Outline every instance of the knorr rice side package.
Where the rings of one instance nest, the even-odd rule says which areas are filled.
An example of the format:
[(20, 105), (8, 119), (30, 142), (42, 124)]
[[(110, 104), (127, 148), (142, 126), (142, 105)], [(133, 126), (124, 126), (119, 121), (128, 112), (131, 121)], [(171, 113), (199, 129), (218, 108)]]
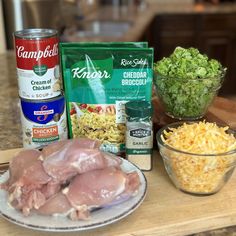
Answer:
[(148, 47), (145, 43), (138, 46), (133, 43), (110, 43), (106, 45), (103, 43), (94, 43), (93, 47), (91, 43), (62, 43), (60, 47), (62, 72), (67, 108), (69, 135), (70, 138), (81, 137), (87, 137), (93, 139), (99, 139), (102, 143), (102, 150), (120, 154), (124, 151), (126, 126), (125, 125), (126, 118), (124, 105), (127, 101), (134, 100), (151, 100), (153, 71), (153, 49)]
[(79, 42), (72, 42), (68, 43), (61, 43), (61, 46), (64, 47), (64, 46), (69, 47), (110, 47), (108, 48), (114, 47), (118, 48), (123, 47), (128, 48), (126, 47), (137, 48), (148, 48), (148, 42), (113, 42)]

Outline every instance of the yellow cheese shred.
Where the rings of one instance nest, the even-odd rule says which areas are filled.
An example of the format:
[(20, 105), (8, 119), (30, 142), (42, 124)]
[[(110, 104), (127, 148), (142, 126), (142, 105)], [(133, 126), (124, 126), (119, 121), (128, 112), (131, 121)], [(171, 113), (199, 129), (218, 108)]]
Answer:
[(215, 123), (208, 122), (204, 121), (193, 123), (188, 123), (190, 124), (185, 123), (181, 126), (177, 128), (172, 128), (169, 132), (165, 131), (164, 133), (165, 139), (162, 135), (162, 139), (165, 143), (174, 148), (183, 151), (198, 154), (218, 154), (230, 151), (236, 148), (236, 139), (233, 134), (226, 133), (229, 127), (220, 127)]

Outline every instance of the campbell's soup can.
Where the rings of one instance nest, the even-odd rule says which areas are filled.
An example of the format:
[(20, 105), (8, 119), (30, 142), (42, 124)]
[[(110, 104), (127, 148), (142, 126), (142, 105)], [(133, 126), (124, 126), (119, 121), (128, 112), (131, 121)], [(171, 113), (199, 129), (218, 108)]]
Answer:
[(33, 100), (46, 99), (52, 98), (61, 95), (61, 84), (59, 65), (59, 54), (58, 43), (59, 43), (57, 30), (52, 29), (27, 29), (23, 30), (14, 32), (16, 57), (17, 73), (18, 80), (19, 96), (22, 98)]
[(46, 100), (34, 100), (20, 99), (21, 109), (21, 120), (22, 128), (23, 144), (24, 148), (39, 148), (47, 145), (53, 142), (60, 140), (64, 140), (68, 138), (67, 127), (65, 100), (63, 95), (54, 98)]

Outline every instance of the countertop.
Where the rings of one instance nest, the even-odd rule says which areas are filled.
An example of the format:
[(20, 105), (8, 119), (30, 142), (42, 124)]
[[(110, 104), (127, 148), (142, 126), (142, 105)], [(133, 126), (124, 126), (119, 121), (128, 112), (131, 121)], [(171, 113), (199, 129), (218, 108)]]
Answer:
[(73, 17), (76, 13), (76, 9), (70, 6), (66, 8), (64, 12), (64, 16), (65, 22), (67, 29), (66, 33), (67, 35), (67, 40), (72, 41), (137, 41), (141, 39), (155, 17), (159, 15), (176, 14), (221, 14), (225, 13), (232, 14), (236, 14), (236, 3), (207, 4), (201, 4), (187, 3), (183, 4), (166, 2), (160, 3), (156, 3), (155, 0), (146, 0), (145, 6), (141, 7), (129, 7), (125, 6), (119, 7), (113, 7), (109, 5), (105, 6), (100, 6), (96, 10), (85, 16), (81, 23), (84, 22), (94, 20), (127, 21), (131, 23), (131, 26), (122, 36), (118, 37), (107, 36), (105, 37), (100, 36), (88, 37), (82, 37), (78, 38), (75, 33), (70, 34), (71, 30), (74, 26), (74, 19)]
[(170, 2), (156, 3), (155, 0), (146, 0), (147, 4), (150, 8), (153, 13), (158, 15), (163, 14), (179, 14), (177, 13), (186, 14), (210, 14), (231, 13), (236, 13), (236, 3), (222, 3), (218, 4), (202, 3), (194, 4), (196, 3), (188, 3), (180, 4), (179, 2), (171, 3)]
[(16, 66), (15, 60), (15, 56), (14, 52), (8, 52), (0, 55), (0, 113), (0, 149), (13, 148), (22, 146), (21, 135), (20, 113), (19, 110), (19, 101), (17, 85)]
[[(21, 134), (20, 116), (19, 109), (19, 100), (18, 93), (16, 72), (15, 65), (15, 57), (14, 52), (11, 51), (0, 55), (0, 92), (1, 90), (0, 97), (0, 150), (10, 149), (15, 148), (22, 147)], [(236, 235), (236, 227), (230, 227), (224, 229), (216, 230), (204, 233), (196, 234), (193, 236), (208, 236), (212, 235), (225, 236), (231, 236)], [(234, 103), (234, 108), (236, 103)]]
[[(166, 172), (159, 154), (156, 149), (153, 153), (153, 170), (144, 173), (147, 180), (147, 193), (145, 199), (139, 207), (129, 215), (125, 217), (115, 214), (119, 219), (117, 222), (93, 229), (79, 232), (60, 232), (60, 236), (73, 236), (77, 235), (82, 236), (146, 236), (179, 236), (188, 235), (192, 233), (207, 230), (228, 226), (236, 223), (236, 171), (232, 176), (227, 184), (217, 193), (210, 196), (203, 197), (199, 197), (184, 193), (173, 186)], [(1, 207), (6, 216), (10, 216), (20, 224), (26, 223), (25, 227), (21, 227), (6, 220), (0, 218), (0, 235), (23, 236), (32, 234), (35, 236), (51, 236), (56, 234), (51, 232), (41, 232), (37, 230), (26, 229), (27, 225), (36, 229), (40, 226), (45, 226), (49, 224), (43, 222), (42, 218), (37, 220), (33, 214), (26, 218), (22, 218), (17, 214), (12, 216), (11, 212), (5, 208)], [(61, 218), (55, 218), (51, 222), (50, 227), (54, 228), (63, 227), (63, 231), (68, 230), (63, 223), (60, 226)], [(16, 151), (20, 150), (0, 151), (0, 155), (6, 160), (9, 160)], [(110, 223), (110, 217), (106, 217), (109, 210), (111, 215), (110, 210), (120, 210), (121, 205), (117, 205), (112, 208), (103, 210), (103, 212), (105, 215), (106, 223)], [(91, 217), (99, 220), (98, 215), (101, 219), (102, 210), (92, 214)], [(73, 227), (81, 226), (80, 222), (73, 222)], [(124, 204), (122, 209), (128, 212), (127, 204)], [(223, 235), (221, 234), (216, 234), (215, 231), (210, 234), (200, 234), (203, 235)], [(91, 221), (87, 221), (88, 226), (94, 225)], [(227, 235), (232, 235), (227, 228)], [(69, 229), (71, 221), (67, 221)], [(141, 195), (135, 199), (140, 200)], [(133, 205), (129, 200), (129, 206)]]

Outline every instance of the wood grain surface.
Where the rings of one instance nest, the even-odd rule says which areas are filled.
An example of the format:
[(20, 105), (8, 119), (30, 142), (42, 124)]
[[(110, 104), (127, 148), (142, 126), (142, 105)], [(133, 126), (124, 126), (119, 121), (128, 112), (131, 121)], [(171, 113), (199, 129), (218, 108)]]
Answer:
[[(216, 97), (214, 100), (213, 104), (209, 107), (208, 111), (205, 116), (201, 119), (199, 120), (205, 120), (211, 122), (215, 122), (220, 125), (228, 126), (232, 129), (236, 130), (236, 101), (231, 100), (221, 97)], [(165, 114), (163, 108), (160, 103), (156, 97), (154, 97), (152, 101), (153, 102), (154, 112), (153, 118), (154, 128), (154, 133), (155, 133), (162, 127), (166, 125), (174, 122), (178, 122), (179, 120), (171, 118)], [(154, 134), (154, 148), (157, 148), (156, 139)]]
[[(231, 129), (236, 129), (236, 101), (234, 101), (221, 97), (216, 97), (213, 103), (209, 108), (208, 112), (206, 114), (201, 120), (205, 119), (206, 120), (212, 122), (216, 122), (219, 124), (224, 125), (228, 125)], [(161, 105), (156, 97), (153, 98), (154, 114), (154, 123), (157, 127), (158, 128), (170, 123), (177, 122), (178, 120), (172, 118), (166, 115), (165, 114), (163, 109)]]
[[(145, 173), (148, 183), (148, 188), (147, 195), (143, 203), (137, 210), (127, 217), (118, 222), (102, 228), (85, 232), (64, 233), (60, 233), (61, 236), (71, 235), (90, 236), (94, 235), (105, 236), (115, 235), (116, 236), (151, 236), (155, 235), (162, 236), (175, 236), (186, 235), (229, 226), (236, 225), (236, 171), (229, 181), (219, 193), (209, 196), (199, 197), (190, 195), (182, 192), (174, 187), (166, 173), (161, 159), (159, 155), (158, 151), (154, 151), (153, 157), (154, 163), (154, 167), (152, 171)], [(35, 231), (18, 226), (11, 223), (0, 217), (0, 235), (23, 236), (27, 235), (42, 236), (50, 236), (55, 235), (54, 233)], [(9, 160), (14, 153), (19, 150), (0, 151), (0, 157)]]

